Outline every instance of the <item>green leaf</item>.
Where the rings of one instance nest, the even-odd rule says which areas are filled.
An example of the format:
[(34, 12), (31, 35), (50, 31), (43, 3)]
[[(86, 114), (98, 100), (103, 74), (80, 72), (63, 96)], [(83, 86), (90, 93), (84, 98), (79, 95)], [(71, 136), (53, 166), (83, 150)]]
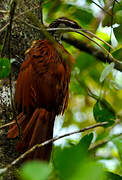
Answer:
[(122, 58), (122, 44), (119, 45), (111, 52), (113, 56), (117, 59), (121, 61), (122, 60), (121, 56)]
[(88, 54), (82, 52), (82, 53), (79, 54), (76, 59), (76, 64), (74, 65), (80, 69), (80, 71), (83, 71), (87, 69), (88, 67), (90, 69), (92, 67), (96, 64), (96, 61), (94, 57)]
[(93, 133), (91, 133), (86, 135), (80, 140), (79, 144), (82, 148), (83, 145), (86, 149), (88, 149), (92, 141), (93, 137)]
[[(91, 12), (90, 8), (86, 7), (88, 8), (80, 8), (82, 7), (78, 8), (76, 5), (74, 12), (73, 10), (71, 14), (75, 19), (79, 19), (78, 20), (83, 23), (82, 24), (84, 27), (89, 25), (87, 24), (91, 24), (90, 23), (94, 16), (93, 15), (92, 10)], [(73, 7), (74, 9), (74, 6)]]
[(90, 178), (90, 180), (105, 180), (104, 176), (104, 172), (102, 166), (98, 163), (91, 160), (88, 153), (88, 148), (90, 145), (93, 138), (93, 133), (90, 133), (82, 138), (78, 144), (73, 146), (67, 147), (66, 147), (62, 149), (59, 147), (55, 148), (55, 150), (53, 154), (53, 160), (55, 171), (56, 173), (57, 171), (57, 177), (58, 175), (59, 179), (66, 180), (89, 180), (89, 176)]
[(122, 180), (122, 176), (119, 175), (111, 172), (107, 172), (107, 180)]
[(117, 12), (115, 15), (116, 23), (121, 24), (122, 24), (122, 10), (118, 11)]
[(110, 104), (104, 99), (100, 100), (98, 100), (94, 106), (93, 111), (94, 117), (97, 123), (98, 122), (108, 122), (108, 124), (104, 126), (107, 127), (113, 125), (115, 121), (116, 117), (115, 111), (114, 110)]
[(0, 78), (4, 78), (8, 76), (10, 73), (11, 69), (11, 65), (8, 58), (0, 58)]
[(121, 159), (122, 159), (122, 136), (118, 137), (117, 137), (113, 139), (112, 138), (113, 143), (117, 146)]
[(102, 73), (101, 72), (100, 80), (101, 84), (103, 82), (110, 72), (112, 72), (113, 69), (115, 64), (113, 62), (111, 63), (105, 67)]
[(77, 83), (76, 79), (71, 79), (70, 89), (70, 93), (71, 92), (76, 95), (81, 94), (86, 94), (85, 87), (84, 86), (80, 86), (78, 82)]
[(0, 53), (2, 49), (2, 45), (0, 45)]
[(84, 136), (77, 145), (72, 146), (68, 147), (66, 147), (63, 149), (62, 149), (59, 147), (55, 148), (55, 151), (53, 153), (53, 161), (55, 169), (59, 174), (58, 175), (62, 178), (60, 179), (65, 179), (67, 180), (72, 179), (73, 175), (76, 173), (80, 166), (82, 166), (85, 162), (87, 158), (88, 160), (88, 147), (90, 146), (93, 136), (92, 132), (91, 134)]
[(65, 15), (71, 19), (74, 19), (83, 26), (85, 27), (88, 26), (94, 17), (93, 14), (92, 10), (87, 6), (87, 7), (86, 9), (84, 5), (84, 7), (80, 7), (76, 5), (72, 5), (71, 3), (62, 3), (62, 6), (60, 7), (60, 11), (63, 11), (64, 12), (64, 16)]
[(122, 1), (120, 0), (119, 1), (119, 3), (116, 3), (115, 7), (114, 5), (114, 11), (116, 12), (120, 10), (122, 10)]
[(51, 172), (51, 168), (48, 163), (44, 162), (36, 161), (32, 161), (25, 163), (20, 169), (20, 176), (22, 180), (47, 180), (48, 177)]
[(120, 24), (119, 26), (113, 29), (115, 37), (116, 37), (117, 40), (121, 45), (122, 41), (122, 32)]
[(92, 3), (91, 0), (86, 0), (87, 3)]
[(90, 180), (88, 179), (93, 180), (106, 180), (103, 167), (98, 163), (93, 161), (86, 161), (83, 165), (78, 168), (76, 173), (74, 173), (72, 178), (70, 179), (73, 180)]

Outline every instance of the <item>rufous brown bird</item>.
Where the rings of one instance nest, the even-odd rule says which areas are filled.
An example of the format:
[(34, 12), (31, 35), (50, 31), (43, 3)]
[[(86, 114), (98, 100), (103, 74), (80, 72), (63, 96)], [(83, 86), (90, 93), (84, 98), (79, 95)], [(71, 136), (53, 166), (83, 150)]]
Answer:
[[(24, 152), (29, 149), (36, 144), (39, 144), (53, 137), (53, 130), (55, 117), (60, 114), (63, 114), (65, 109), (67, 108), (68, 102), (69, 93), (70, 71), (70, 66), (74, 61), (71, 55), (65, 49), (60, 42), (62, 31), (50, 31), (51, 34), (57, 42), (58, 47), (63, 53), (67, 54), (68, 59), (69, 63), (64, 60), (62, 54), (58, 52), (58, 50), (53, 46), (49, 40), (37, 40), (33, 43), (31, 47), (26, 53), (25, 61), (22, 63), (16, 84), (15, 97), (15, 102), (19, 114), (18, 119), (21, 129), (22, 139), (18, 141), (16, 147), (17, 151)], [(52, 144), (47, 145), (47, 146), (40, 148), (29, 154), (27, 158), (44, 160), (48, 161), (50, 158), (52, 148)], [(67, 27), (79, 29), (79, 25), (73, 21), (63, 17), (56, 20), (50, 24), (49, 28)], [(13, 125), (8, 133), (8, 138), (14, 138), (18, 136), (18, 130), (17, 125)]]

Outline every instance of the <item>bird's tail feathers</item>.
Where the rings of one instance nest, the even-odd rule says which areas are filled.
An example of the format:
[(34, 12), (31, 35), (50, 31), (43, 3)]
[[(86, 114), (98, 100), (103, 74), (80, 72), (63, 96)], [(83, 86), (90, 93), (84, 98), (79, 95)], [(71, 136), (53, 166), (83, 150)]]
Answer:
[[(22, 112), (18, 117), (19, 122), (20, 124), (22, 139), (18, 141), (17, 145), (16, 146), (17, 151), (22, 152), (24, 152), (32, 147), (36, 144), (40, 144), (45, 141), (52, 138), (53, 136), (53, 128), (55, 116), (55, 113), (53, 112), (49, 112), (45, 109), (41, 109), (36, 109), (31, 118), (28, 119), (27, 116), (26, 118)], [(34, 152), (30, 153), (26, 159), (34, 159), (49, 160), (52, 148), (52, 144), (50, 144), (46, 146), (36, 150)], [(13, 125), (11, 129), (9, 130), (8, 134), (8, 138), (14, 138), (18, 136), (18, 129), (17, 125)]]

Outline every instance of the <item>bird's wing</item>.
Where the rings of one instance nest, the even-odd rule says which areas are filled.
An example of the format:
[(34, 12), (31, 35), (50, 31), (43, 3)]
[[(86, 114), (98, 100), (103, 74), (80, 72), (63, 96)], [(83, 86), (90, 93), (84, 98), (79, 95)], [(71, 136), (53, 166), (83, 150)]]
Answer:
[[(30, 49), (26, 55), (26, 59), (23, 63), (18, 77), (16, 88), (15, 96), (15, 100), (18, 106), (19, 111), (24, 111), (31, 112), (33, 109), (42, 107), (45, 108), (50, 111), (52, 110), (56, 111), (56, 114), (63, 113), (65, 108), (67, 107), (68, 97), (68, 88), (70, 76), (70, 69), (68, 65), (63, 61), (61, 56), (56, 50), (49, 42), (50, 41), (42, 40), (38, 40)], [(62, 46), (58, 46), (64, 50)], [(70, 54), (69, 57), (70, 59)]]

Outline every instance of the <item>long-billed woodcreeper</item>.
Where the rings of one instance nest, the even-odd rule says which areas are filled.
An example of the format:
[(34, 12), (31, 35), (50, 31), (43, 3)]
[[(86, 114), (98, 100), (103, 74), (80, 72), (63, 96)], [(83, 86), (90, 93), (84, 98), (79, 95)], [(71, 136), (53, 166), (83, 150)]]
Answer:
[[(46, 40), (36, 40), (26, 54), (25, 60), (22, 64), (20, 70), (16, 84), (15, 97), (15, 103), (17, 107), (18, 113), (19, 113), (18, 118), (21, 130), (22, 139), (18, 141), (16, 147), (17, 151), (24, 152), (29, 149), (36, 144), (39, 144), (53, 137), (53, 132), (54, 122), (56, 115), (63, 114), (65, 109), (67, 108), (68, 102), (69, 91), (70, 73), (70, 66), (63, 58), (62, 54), (58, 52), (56, 48), (52, 45), (50, 41), (45, 39)], [(52, 144), (47, 145), (47, 146), (40, 148), (36, 150), (27, 157), (28, 158), (32, 159), (49, 160), (50, 158), (52, 148)], [(49, 28), (67, 27), (74, 28), (78, 29), (79, 27), (77, 23), (73, 21), (66, 18), (59, 18), (50, 24)], [(74, 60), (70, 54), (66, 51), (59, 41), (61, 37), (61, 31), (55, 31), (50, 32), (58, 43), (58, 47), (62, 52), (66, 53), (68, 57), (68, 61), (72, 64)], [(18, 136), (18, 130), (17, 125), (13, 125), (8, 133), (8, 138), (14, 138)]]

